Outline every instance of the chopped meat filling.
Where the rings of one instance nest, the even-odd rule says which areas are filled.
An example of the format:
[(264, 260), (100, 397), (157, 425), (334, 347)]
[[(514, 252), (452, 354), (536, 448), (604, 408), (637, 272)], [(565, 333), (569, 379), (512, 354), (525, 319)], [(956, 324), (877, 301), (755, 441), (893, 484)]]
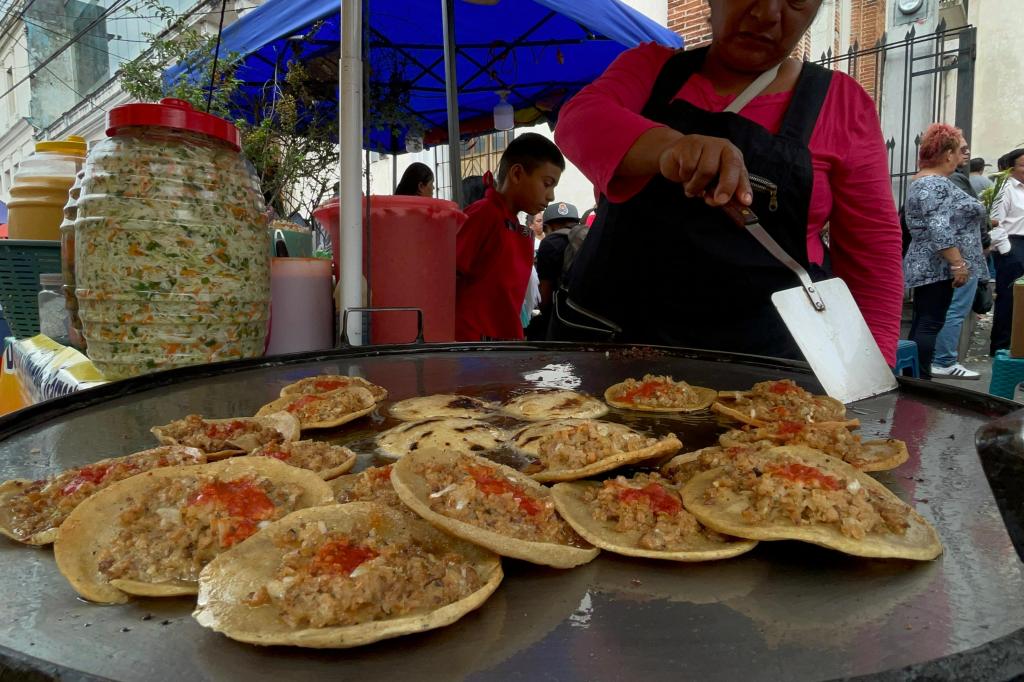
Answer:
[(359, 377), (354, 377), (339, 375), (321, 375), (303, 379), (285, 388), (284, 395), (296, 395), (321, 394), (353, 386), (358, 386), (369, 390), (376, 401), (383, 400), (387, 395), (387, 391), (379, 386)]
[(58, 527), (77, 506), (88, 497), (116, 482), (155, 468), (204, 463), (191, 454), (175, 446), (164, 446), (124, 457), (105, 460), (88, 466), (67, 470), (54, 477), (32, 482), (7, 502), (12, 532), (21, 539), (27, 539), (36, 534)]
[(752, 418), (767, 422), (783, 421), (821, 422), (826, 421), (841, 421), (845, 419), (845, 406), (822, 396), (816, 396), (799, 387), (790, 380), (781, 380), (756, 383), (751, 391), (737, 398), (733, 407), (738, 411), (748, 415)]
[(639, 546), (644, 549), (668, 551), (682, 550), (693, 546), (694, 542), (708, 539), (725, 542), (725, 537), (701, 525), (694, 516), (683, 508), (678, 487), (659, 475), (653, 474), (638, 474), (630, 479), (620, 476), (612, 480), (607, 480), (599, 487), (589, 487), (584, 494), (594, 519), (603, 522), (612, 523), (616, 532), (629, 533), (639, 533)]
[(671, 376), (659, 376), (647, 374), (639, 381), (631, 378), (624, 381), (615, 398), (620, 401), (638, 406), (656, 408), (670, 408), (685, 407), (696, 404), (699, 400), (697, 392), (686, 383), (681, 381), (675, 382)]
[(426, 613), (463, 599), (479, 589), (484, 582), (473, 564), (457, 552), (441, 552), (412, 540), (389, 538), (367, 522), (344, 533), (329, 532), (323, 523), (310, 522), (276, 540), (284, 556), (274, 578), (251, 596), (247, 603), (253, 606), (273, 603), (288, 625), (295, 628), (343, 626)]
[(782, 454), (767, 461), (757, 462), (749, 458), (738, 458), (726, 465), (725, 470), (706, 491), (706, 501), (712, 503), (728, 491), (745, 498), (749, 505), (743, 512), (743, 518), (750, 523), (769, 523), (788, 522), (796, 525), (833, 524), (842, 534), (859, 540), (872, 533), (904, 534), (909, 525), (907, 508), (878, 494), (855, 479), (847, 479), (807, 464), (792, 456)]
[(532, 489), (495, 467), (479, 463), (467, 457), (460, 457), (456, 466), (433, 464), (419, 465), (415, 471), (424, 478), (431, 490), (429, 501), (431, 509), (446, 516), (504, 535), (528, 541), (585, 546), (575, 533), (557, 514), (550, 495)]
[(655, 445), (659, 439), (644, 436), (619, 425), (590, 421), (585, 421), (578, 424), (565, 427), (543, 436), (537, 442), (538, 454), (542, 464), (549, 469), (577, 469), (618, 454), (637, 451)]
[(295, 510), (303, 489), (292, 483), (279, 484), (260, 476), (224, 481), (204, 474), (171, 478), (155, 493), (144, 499), (138, 499), (121, 513), (118, 519), (121, 529), (111, 543), (100, 551), (97, 557), (100, 572), (109, 579), (131, 579), (152, 583), (196, 580), (201, 569), (218, 554), (250, 536), (259, 529)]
[(780, 421), (755, 429), (733, 430), (721, 435), (720, 440), (724, 445), (751, 444), (766, 447), (781, 445), (803, 445), (844, 460), (856, 466), (861, 461), (859, 456), (863, 451), (860, 437), (841, 424), (811, 424), (793, 421)]
[(351, 451), (344, 447), (314, 440), (305, 440), (288, 443), (274, 444), (263, 446), (252, 451), (251, 455), (272, 457), (293, 466), (317, 472), (322, 472), (342, 466), (355, 456)]
[(357, 474), (340, 478), (332, 482), (336, 501), (342, 504), (359, 501), (374, 502), (403, 512), (415, 518), (420, 518), (401, 501), (390, 481), (392, 465), (368, 468)]
[(333, 421), (344, 417), (355, 412), (359, 412), (376, 405), (372, 394), (366, 389), (356, 386), (350, 387), (322, 394), (310, 394), (304, 395), (289, 402), (284, 409), (296, 416), (302, 424), (313, 424)]
[(231, 442), (244, 435), (257, 437), (261, 445), (283, 442), (284, 438), (278, 431), (255, 420), (208, 421), (197, 415), (193, 414), (162, 427), (163, 435), (174, 440), (179, 444), (197, 448), (210, 453), (239, 449)]

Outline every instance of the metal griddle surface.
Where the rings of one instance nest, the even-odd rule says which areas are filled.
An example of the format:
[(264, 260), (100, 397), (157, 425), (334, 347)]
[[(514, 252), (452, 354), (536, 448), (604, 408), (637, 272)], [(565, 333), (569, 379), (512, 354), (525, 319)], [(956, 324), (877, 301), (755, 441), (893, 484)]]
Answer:
[[(142, 600), (118, 607), (82, 603), (57, 571), (49, 549), (33, 549), (0, 540), (0, 678), (5, 666), (77, 679), (161, 680), (403, 679), (553, 679), (566, 680), (679, 679), (821, 679), (891, 672), (987, 645), (1024, 627), (1024, 576), (972, 444), (974, 430), (1000, 412), (905, 390), (857, 404), (865, 438), (890, 436), (907, 440), (911, 456), (907, 465), (877, 477), (936, 525), (946, 548), (942, 558), (926, 563), (861, 559), (794, 542), (763, 543), (746, 557), (694, 565), (628, 559), (607, 553), (582, 568), (560, 571), (507, 560), (505, 583), (483, 607), (448, 628), (347, 651), (315, 651), (247, 646), (199, 627), (190, 616), (192, 599)], [(293, 380), (319, 373), (359, 374), (390, 389), (392, 398), (465, 390), (493, 397), (534, 386), (568, 387), (599, 395), (612, 382), (646, 373), (667, 374), (720, 389), (742, 389), (764, 378), (790, 377), (813, 390), (814, 380), (799, 369), (650, 354), (503, 348), (462, 352), (447, 350), (372, 356), (335, 354), (310, 361), (229, 372), (152, 387), (33, 425), (0, 442), (0, 479), (40, 477), (102, 457), (129, 453), (155, 444), (148, 428), (194, 412), (217, 418), (251, 414)], [(711, 416), (635, 420), (632, 425), (680, 433), (688, 450), (708, 444), (722, 428)], [(344, 442), (367, 436), (363, 426), (322, 435)]]

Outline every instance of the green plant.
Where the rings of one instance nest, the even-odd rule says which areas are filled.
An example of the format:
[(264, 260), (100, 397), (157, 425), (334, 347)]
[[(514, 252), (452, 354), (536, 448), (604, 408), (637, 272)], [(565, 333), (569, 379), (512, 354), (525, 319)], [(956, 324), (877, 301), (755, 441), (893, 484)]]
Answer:
[(985, 207), (990, 219), (994, 208), (1003, 191), (1010, 176), (1010, 170), (1004, 170), (991, 176), (993, 182), (993, 186), (985, 189), (979, 195), (979, 199)]
[[(138, 58), (122, 66), (119, 79), (125, 92), (139, 101), (155, 101), (163, 97), (174, 97), (233, 122), (240, 130), (243, 152), (256, 170), (267, 205), (284, 218), (296, 210), (307, 217), (332, 191), (337, 178), (338, 146), (338, 120), (331, 107), (317, 106), (324, 96), (334, 96), (333, 88), (325, 88), (309, 72), (304, 64), (294, 59), (289, 60), (283, 77), (266, 83), (262, 88), (246, 88), (236, 74), (238, 55), (228, 54), (217, 61), (215, 75), (212, 56), (216, 42), (215, 37), (204, 36), (189, 20), (155, 0), (142, 0), (130, 8), (134, 13), (142, 9), (162, 19), (162, 30), (145, 36), (151, 43), (150, 49)], [(164, 80), (164, 69), (179, 62), (188, 76), (169, 83)], [(318, 27), (314, 25), (308, 35), (314, 34)]]

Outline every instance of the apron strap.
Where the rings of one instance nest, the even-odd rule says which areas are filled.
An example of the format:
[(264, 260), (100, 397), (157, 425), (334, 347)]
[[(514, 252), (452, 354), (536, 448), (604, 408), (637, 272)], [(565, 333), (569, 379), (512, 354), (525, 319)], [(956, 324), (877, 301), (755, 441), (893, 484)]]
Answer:
[(658, 122), (663, 122), (667, 117), (667, 113), (670, 105), (690, 76), (698, 70), (704, 61), (708, 48), (699, 48), (692, 50), (679, 50), (666, 61), (659, 73), (652, 87), (651, 94), (641, 113), (645, 118)]
[(800, 141), (804, 146), (808, 146), (822, 106), (829, 89), (834, 73), (812, 62), (804, 62), (778, 134), (792, 140)]

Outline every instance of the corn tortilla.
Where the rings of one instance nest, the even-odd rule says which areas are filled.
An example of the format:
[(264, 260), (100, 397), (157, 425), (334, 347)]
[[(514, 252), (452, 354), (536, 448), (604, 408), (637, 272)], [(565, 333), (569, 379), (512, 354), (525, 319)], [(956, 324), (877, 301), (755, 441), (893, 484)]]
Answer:
[[(0, 484), (0, 534), (22, 543), (32, 545), (43, 545), (53, 543), (58, 535), (58, 528), (68, 514), (54, 518), (51, 527), (28, 536), (16, 533), (13, 527), (14, 521), (10, 504), (28, 488), (36, 482), (26, 479), (11, 479)], [(202, 464), (207, 462), (207, 455), (196, 448), (176, 446), (162, 446), (119, 457), (102, 459), (85, 466), (75, 468), (69, 471), (79, 470), (86, 467), (93, 468), (116, 464), (141, 455), (154, 455), (158, 453), (172, 454), (183, 457), (191, 464)], [(104, 480), (96, 492), (114, 483), (114, 480)]]
[(278, 484), (295, 483), (304, 490), (296, 503), (299, 508), (333, 503), (333, 494), (329, 485), (312, 472), (289, 466), (272, 458), (262, 457), (239, 457), (211, 464), (155, 469), (118, 482), (90, 497), (73, 511), (62, 525), (54, 546), (54, 554), (58, 568), (80, 595), (87, 600), (100, 603), (122, 603), (128, 601), (130, 593), (145, 596), (167, 596), (196, 593), (196, 583), (188, 581), (140, 584), (137, 580), (119, 579), (116, 587), (99, 569), (97, 556), (102, 548), (114, 540), (123, 527), (119, 519), (122, 512), (158, 490), (172, 479), (200, 474), (212, 475), (221, 480), (231, 480), (246, 476), (265, 476)]
[[(259, 417), (283, 411), (290, 413), (293, 404), (313, 395), (330, 404), (330, 416), (316, 421), (304, 419), (296, 414), (301, 430), (333, 428), (355, 420), (371, 413), (377, 405), (373, 395), (368, 389), (354, 385), (349, 387), (319, 394), (291, 395), (277, 399), (261, 407), (254, 416)], [(356, 401), (356, 408), (345, 405), (342, 401), (350, 397)]]
[(559, 568), (569, 568), (587, 563), (595, 558), (600, 550), (596, 548), (586, 548), (548, 542), (527, 541), (495, 532), (491, 530), (446, 516), (431, 509), (428, 499), (432, 492), (426, 481), (415, 470), (418, 464), (434, 464), (454, 466), (460, 457), (469, 457), (487, 466), (496, 468), (509, 479), (528, 491), (537, 499), (550, 499), (550, 490), (527, 476), (511, 468), (474, 455), (437, 451), (417, 451), (401, 459), (392, 467), (391, 480), (396, 492), (403, 503), (435, 527), (458, 537), (486, 548), (500, 555)]
[[(425, 631), (449, 625), (480, 606), (498, 587), (503, 577), (499, 558), (491, 552), (437, 530), (421, 520), (412, 519), (384, 506), (362, 501), (341, 505), (321, 506), (297, 511), (273, 523), (216, 558), (204, 568), (200, 576), (197, 608), (193, 615), (200, 624), (239, 641), (260, 645), (288, 645), (315, 648), (348, 648), (402, 635)], [(411, 543), (415, 541), (439, 552), (455, 552), (467, 558), (474, 566), (483, 583), (480, 588), (462, 599), (427, 612), (343, 626), (295, 629), (286, 623), (273, 603), (250, 607), (245, 603), (249, 596), (272, 580), (280, 563), (282, 553), (273, 540), (310, 522), (323, 523), (328, 532), (343, 532), (368, 518), (373, 520), (375, 531)]]
[(717, 542), (708, 538), (697, 539), (687, 549), (671, 550), (654, 550), (641, 547), (639, 543), (641, 532), (618, 532), (612, 524), (595, 519), (590, 510), (590, 503), (584, 499), (584, 492), (589, 488), (599, 488), (604, 484), (596, 481), (577, 481), (556, 484), (552, 489), (552, 495), (559, 513), (582, 537), (595, 546), (611, 552), (628, 556), (686, 562), (710, 561), (730, 558), (747, 552), (757, 545), (756, 541), (733, 538), (726, 542)]
[(502, 411), (509, 416), (526, 421), (539, 421), (564, 418), (597, 419), (607, 414), (609, 408), (603, 401), (571, 390), (555, 390), (551, 391), (534, 391), (513, 398), (503, 403)]
[[(220, 424), (238, 421), (243, 422), (255, 421), (267, 427), (277, 430), (283, 436), (283, 442), (291, 442), (298, 439), (300, 434), (300, 425), (298, 420), (288, 412), (280, 411), (257, 417), (242, 417), (230, 419), (203, 419), (204, 423), (211, 424)], [(260, 445), (251, 434), (242, 434), (236, 439), (232, 439), (227, 442), (235, 448), (207, 453), (208, 460), (213, 461), (246, 453), (254, 449)], [(159, 442), (165, 445), (181, 445), (178, 440), (167, 435), (166, 430), (169, 425), (151, 427), (151, 432), (156, 436)]]
[[(553, 482), (577, 480), (646, 460), (671, 455), (681, 448), (682, 444), (675, 436), (670, 434), (643, 448), (631, 451), (621, 451), (581, 467), (569, 469), (546, 468), (529, 475), (535, 480), (541, 482)], [(514, 434), (511, 440), (513, 446), (525, 453), (539, 459), (543, 466), (544, 457), (540, 452), (540, 444), (545, 438), (550, 437), (562, 430), (575, 428), (588, 422), (611, 433), (627, 433), (636, 434), (636, 432), (625, 425), (609, 422), (600, 422), (596, 420), (564, 419), (538, 423), (524, 428)]]
[[(367, 389), (372, 393), (376, 402), (382, 402), (388, 398), (388, 390), (361, 377), (344, 375), (316, 375), (318, 376), (307, 377), (296, 382), (289, 384), (281, 389), (279, 397), (296, 396), (325, 393), (352, 385)], [(338, 382), (339, 386), (325, 390), (317, 388), (317, 383)]]
[(790, 455), (800, 462), (843, 480), (858, 482), (860, 486), (906, 509), (909, 526), (903, 535), (873, 531), (860, 540), (843, 534), (836, 525), (829, 523), (794, 524), (787, 519), (761, 522), (745, 520), (743, 513), (749, 506), (747, 498), (731, 491), (720, 489), (721, 498), (709, 503), (704, 497), (716, 480), (727, 473), (727, 467), (717, 468), (697, 475), (686, 484), (683, 490), (684, 505), (701, 523), (722, 533), (757, 540), (798, 540), (815, 544), (853, 555), (880, 558), (900, 558), (916, 560), (930, 560), (942, 554), (942, 546), (936, 531), (927, 521), (879, 482), (843, 461), (811, 449), (798, 446), (784, 446), (766, 451), (771, 456)]
[[(610, 405), (617, 408), (635, 411), (663, 413), (694, 412), (708, 409), (718, 398), (718, 392), (714, 389), (686, 384), (686, 382), (675, 381), (676, 384), (684, 384), (697, 393), (697, 401), (691, 404), (671, 407), (657, 407), (637, 404), (623, 400), (621, 396), (626, 389), (627, 384), (625, 381), (610, 386), (604, 393), (604, 399)], [(636, 380), (642, 384), (643, 380)]]

